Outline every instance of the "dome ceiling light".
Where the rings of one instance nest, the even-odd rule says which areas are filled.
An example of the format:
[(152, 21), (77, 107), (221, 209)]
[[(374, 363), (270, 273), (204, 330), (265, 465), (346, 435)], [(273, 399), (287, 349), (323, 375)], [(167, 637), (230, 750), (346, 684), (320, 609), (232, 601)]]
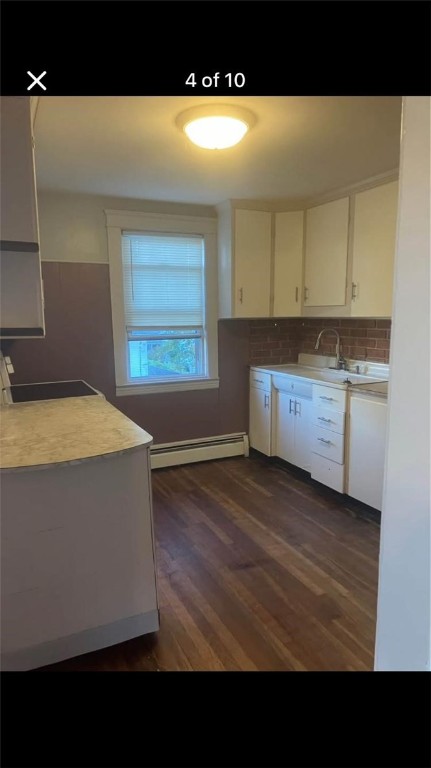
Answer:
[(235, 145), (240, 142), (247, 132), (256, 122), (256, 117), (252, 112), (245, 108), (229, 105), (210, 104), (190, 108), (179, 114), (176, 120), (177, 126), (184, 131), (190, 140), (198, 146), (207, 149), (224, 149)]

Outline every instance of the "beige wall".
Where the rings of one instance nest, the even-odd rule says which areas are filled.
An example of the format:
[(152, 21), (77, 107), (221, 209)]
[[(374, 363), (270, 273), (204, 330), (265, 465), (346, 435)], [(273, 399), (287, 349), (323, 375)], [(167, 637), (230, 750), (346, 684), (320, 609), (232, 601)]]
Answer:
[(40, 229), (41, 257), (43, 261), (65, 261), (87, 263), (108, 263), (106, 225), (104, 209), (112, 209), (197, 216), (216, 217), (216, 209), (210, 206), (205, 206), (119, 198), (49, 191), (38, 191), (39, 225)]

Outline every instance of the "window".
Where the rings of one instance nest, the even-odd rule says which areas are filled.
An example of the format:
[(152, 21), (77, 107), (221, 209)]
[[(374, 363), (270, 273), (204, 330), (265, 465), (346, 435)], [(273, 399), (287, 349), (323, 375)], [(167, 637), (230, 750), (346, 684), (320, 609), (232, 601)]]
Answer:
[(204, 242), (202, 236), (150, 233), (146, 234), (122, 233), (122, 246), (123, 278), (128, 355), (128, 370), (130, 379), (161, 379), (181, 377), (202, 376), (206, 373), (204, 310)]
[[(117, 393), (124, 394), (217, 386), (216, 309), (217, 281), (215, 257), (215, 221), (206, 219), (120, 212), (107, 212)], [(133, 223), (133, 228), (110, 226), (121, 223), (125, 225)]]

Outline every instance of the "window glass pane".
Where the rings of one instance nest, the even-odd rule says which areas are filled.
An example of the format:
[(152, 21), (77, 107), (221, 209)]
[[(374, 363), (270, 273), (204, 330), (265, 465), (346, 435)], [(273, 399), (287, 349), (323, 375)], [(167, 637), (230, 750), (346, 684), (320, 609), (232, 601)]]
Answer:
[(146, 341), (128, 341), (129, 363), (129, 372), (130, 378), (157, 378), (157, 379), (182, 376), (186, 377), (203, 375), (202, 354), (202, 338), (187, 338), (179, 339), (174, 337), (172, 338), (155, 339)]

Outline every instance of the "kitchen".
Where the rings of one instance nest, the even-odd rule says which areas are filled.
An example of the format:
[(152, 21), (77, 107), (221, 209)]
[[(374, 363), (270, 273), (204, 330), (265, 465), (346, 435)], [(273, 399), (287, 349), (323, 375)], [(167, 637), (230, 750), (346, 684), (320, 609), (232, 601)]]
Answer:
[[(119, 668), (120, 641), (131, 643), (132, 668), (195, 669), (373, 669), (380, 511), (384, 506), (384, 480), (389, 364), (398, 192), (398, 164), (401, 98), (254, 98), (245, 105), (259, 116), (243, 146), (255, 139), (260, 149), (289, 129), (292, 143), (305, 141), (286, 154), (294, 182), (271, 166), (273, 187), (266, 176), (253, 180), (253, 194), (244, 195), (245, 155), (221, 155), (192, 147), (172, 119), (197, 99), (66, 99), (18, 98), (24, 142), (28, 149), (33, 126), (36, 144), (37, 195), (28, 201), (27, 231), (21, 209), (15, 232), (2, 235), (2, 311), (2, 345), (6, 396), (33, 382), (83, 381), (102, 397), (87, 394), (78, 399), (88, 411), (81, 423), (72, 398), (44, 400), (42, 404), (7, 402), (2, 407), (2, 422), (9, 431), (4, 442), (2, 487), (18, 544), (13, 559), (5, 537), (5, 561), (12, 558), (8, 599), (12, 668), (34, 668), (65, 659), (73, 669)], [(177, 340), (196, 350), (195, 367), (208, 348), (206, 365), (185, 381), (144, 381), (149, 350), (158, 347), (134, 318), (129, 298), (146, 258), (139, 232), (158, 233), (158, 242), (168, 226), (196, 249), (196, 231), (205, 241), (205, 342), (190, 334)], [(88, 498), (65, 494), (61, 543), (49, 545), (54, 570), (63, 552), (62, 601), (72, 604), (97, 582), (99, 586), (77, 612), (77, 624), (55, 611), (56, 601), (33, 603), (31, 578), (47, 555), (47, 544), (35, 549), (32, 567), (17, 573), (35, 530), (18, 531), (26, 498), (32, 498), (43, 518), (43, 501), (35, 502), (41, 486), (50, 488), (56, 510), (73, 469), (76, 487), (88, 490), (93, 472), (101, 471), (93, 487), (92, 507), (110, 511), (103, 539), (117, 542), (123, 557), (115, 559), (111, 543), (103, 555), (91, 520), (78, 515), (74, 532), (67, 522), (73, 509), (88, 508)], [(37, 432), (48, 423), (55, 457), (44, 456), (45, 437), (27, 445), (16, 439), (18, 419)], [(136, 565), (124, 577), (115, 605), (106, 605), (106, 616), (92, 616), (97, 597), (113, 587), (126, 562)], [(115, 512), (121, 505), (130, 472), (136, 484), (121, 542)], [(92, 567), (78, 577), (66, 536), (72, 536), (81, 558), (100, 560), (99, 583)], [(90, 408), (101, 411), (89, 432), (101, 431), (93, 446), (90, 433), (79, 444), (62, 436), (85, 430)], [(23, 187), (10, 193), (20, 200), (31, 198), (33, 167), (27, 163), (18, 176)], [(145, 128), (148, 181), (131, 166)], [(138, 376), (127, 370), (125, 346), (145, 354)], [(45, 309), (41, 290), (39, 251), (11, 248), (11, 243), (39, 242), (39, 225)], [(32, 266), (26, 295), (16, 254)], [(148, 327), (164, 327), (163, 314), (154, 306)], [(128, 605), (134, 577), (146, 588)], [(44, 609), (50, 620), (36, 636), (31, 634)], [(120, 145), (125, 116), (135, 127)], [(133, 544), (136, 534), (146, 543), (145, 557)], [(153, 151), (162, 171), (159, 179), (149, 157)], [(231, 168), (229, 193), (218, 192)], [(105, 126), (110, 126), (105, 144), (95, 145)], [(13, 594), (31, 595), (19, 608)], [(274, 129), (282, 112), (291, 123)], [(259, 595), (258, 609), (252, 605), (250, 589)], [(259, 154), (260, 170), (269, 162), (268, 155)], [(107, 476), (119, 478), (102, 493)], [(159, 124), (162, 138), (149, 143)], [(49, 568), (41, 581), (49, 592)], [(78, 633), (82, 639), (74, 646), (69, 637)], [(131, 465), (139, 459), (144, 477)], [(181, 326), (200, 327), (197, 318)], [(145, 126), (145, 108), (154, 115)], [(33, 428), (26, 414), (40, 419)], [(163, 154), (176, 164), (175, 175)], [(22, 640), (13, 648), (22, 625)], [(316, 143), (321, 133), (320, 160)]]

